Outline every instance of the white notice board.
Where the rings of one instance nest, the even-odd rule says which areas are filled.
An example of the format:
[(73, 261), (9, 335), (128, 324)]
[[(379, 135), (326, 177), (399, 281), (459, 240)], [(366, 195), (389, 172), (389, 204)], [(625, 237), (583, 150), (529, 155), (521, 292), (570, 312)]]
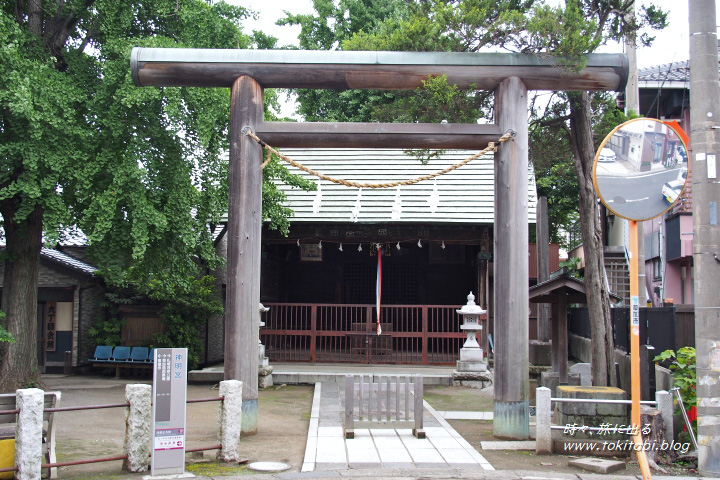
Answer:
[(187, 371), (187, 348), (160, 348), (154, 350), (152, 425), (151, 475), (184, 474), (185, 452)]

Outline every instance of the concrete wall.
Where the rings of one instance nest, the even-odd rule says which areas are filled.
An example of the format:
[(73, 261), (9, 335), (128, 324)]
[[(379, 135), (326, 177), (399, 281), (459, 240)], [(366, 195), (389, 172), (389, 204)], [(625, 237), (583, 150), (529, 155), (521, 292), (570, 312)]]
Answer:
[[(570, 333), (568, 339), (570, 357), (579, 362), (585, 362), (589, 363), (591, 359), (591, 344), (590, 339), (586, 338)], [(620, 386), (629, 393), (631, 383), (630, 366), (630, 355), (620, 350), (615, 349), (615, 362), (619, 363), (620, 377)], [(656, 390), (669, 390), (672, 386), (672, 378), (669, 370), (655, 365)]]

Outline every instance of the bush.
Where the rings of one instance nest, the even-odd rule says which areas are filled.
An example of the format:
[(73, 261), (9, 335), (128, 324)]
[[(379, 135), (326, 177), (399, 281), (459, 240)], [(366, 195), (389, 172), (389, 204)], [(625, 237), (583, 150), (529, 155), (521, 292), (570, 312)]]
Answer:
[(113, 316), (113, 317), (95, 322), (88, 330), (88, 336), (95, 346), (116, 346), (121, 344), (122, 336), (121, 338), (122, 327), (124, 322)]
[[(1, 324), (0, 326), (0, 342), (14, 343), (16, 341), (15, 340), (11, 333), (6, 330)], [(5, 317), (5, 313), (1, 311), (0, 312), (0, 320), (1, 320)]]
[(200, 353), (203, 347), (201, 329), (209, 318), (223, 313), (222, 305), (217, 295), (214, 283), (215, 279), (211, 276), (205, 276), (198, 279), (192, 279), (187, 283), (187, 287), (166, 300), (166, 306), (161, 309), (160, 314), (164, 327), (164, 332), (153, 337), (153, 348), (188, 348), (188, 370), (196, 368), (200, 361)]
[[(653, 359), (656, 362), (660, 362), (671, 370), (674, 387), (679, 389), (679, 393), (692, 425), (694, 431), (697, 435), (697, 422), (695, 413), (697, 402), (696, 387), (697, 383), (696, 372), (696, 353), (694, 347), (682, 347), (676, 351), (670, 350), (665, 350)], [(675, 413), (680, 414), (679, 406)]]

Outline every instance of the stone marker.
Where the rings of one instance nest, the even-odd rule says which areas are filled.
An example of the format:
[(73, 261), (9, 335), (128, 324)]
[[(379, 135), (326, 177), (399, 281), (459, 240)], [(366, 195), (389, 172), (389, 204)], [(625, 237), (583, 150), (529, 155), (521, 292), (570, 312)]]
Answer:
[(568, 466), (579, 468), (597, 473), (605, 474), (625, 469), (625, 462), (608, 459), (584, 457), (586, 458), (573, 459), (568, 462)]

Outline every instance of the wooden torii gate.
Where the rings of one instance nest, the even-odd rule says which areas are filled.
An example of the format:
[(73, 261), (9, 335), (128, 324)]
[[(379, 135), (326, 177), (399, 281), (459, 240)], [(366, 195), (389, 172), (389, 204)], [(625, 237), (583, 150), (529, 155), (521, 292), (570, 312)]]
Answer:
[[(225, 378), (243, 380), (243, 432), (250, 433), (257, 431), (259, 305), (260, 288), (262, 149), (242, 131), (248, 128), (268, 144), (276, 147), (481, 149), (510, 129), (516, 136), (502, 145), (495, 154), (495, 219), (494, 238), (495, 296), (495, 369), (493, 434), (499, 437), (525, 439), (529, 437), (528, 318), (528, 133), (527, 90), (572, 90), (617, 91), (624, 89), (628, 74), (627, 56), (620, 54), (588, 54), (586, 67), (580, 72), (567, 71), (550, 56), (503, 53), (455, 53), (233, 50), (134, 48), (131, 55), (132, 76), (136, 86), (182, 86), (231, 88), (228, 242), (225, 336)], [(449, 85), (495, 91), (495, 124), (419, 124), (263, 122), (263, 88), (411, 90), (422, 86), (423, 79), (446, 74)]]

